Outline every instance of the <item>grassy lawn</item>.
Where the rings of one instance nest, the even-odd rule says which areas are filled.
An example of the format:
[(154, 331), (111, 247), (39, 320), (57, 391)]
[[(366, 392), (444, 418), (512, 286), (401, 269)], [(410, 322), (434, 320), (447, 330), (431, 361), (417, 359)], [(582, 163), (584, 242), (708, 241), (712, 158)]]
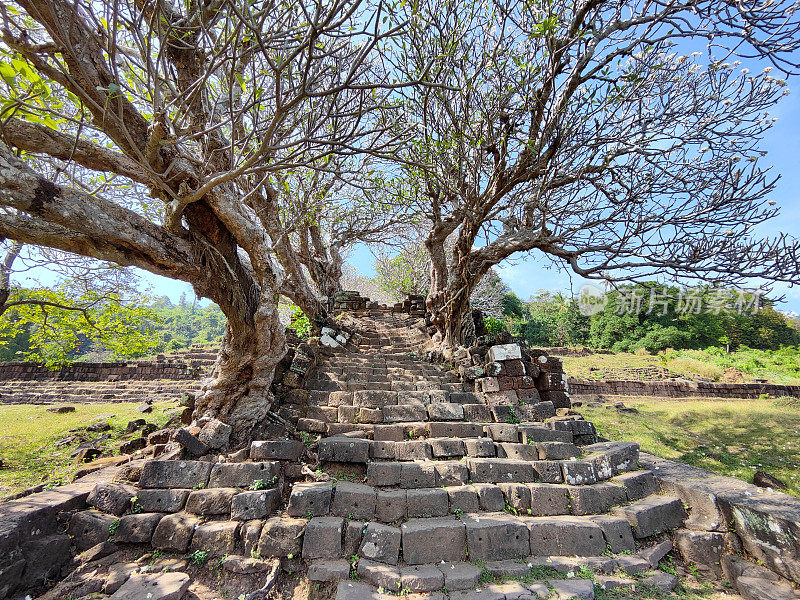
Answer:
[[(3, 463), (0, 473), (0, 498), (40, 483), (56, 484), (69, 481), (79, 466), (71, 456), (75, 451), (82, 439), (93, 439), (108, 436), (98, 444), (104, 449), (103, 457), (117, 454), (120, 443), (140, 434), (125, 434), (125, 428), (130, 420), (142, 418), (161, 427), (169, 419), (165, 411), (176, 407), (174, 403), (167, 402), (154, 405), (153, 413), (144, 415), (136, 410), (141, 403), (74, 404), (76, 411), (72, 413), (57, 414), (46, 411), (47, 405), (0, 405), (0, 459)], [(88, 432), (85, 427), (105, 417), (112, 429), (104, 432)], [(72, 435), (76, 439), (62, 444), (56, 443)]]
[[(775, 351), (744, 350), (728, 354), (721, 351), (695, 350), (671, 350), (657, 355), (628, 353), (608, 354), (596, 354), (583, 357), (564, 357), (565, 371), (572, 377), (587, 379), (654, 379), (658, 369), (668, 369), (669, 375), (694, 380), (701, 378), (717, 381), (744, 381), (765, 380), (772, 383), (788, 385), (800, 385), (800, 352), (793, 347)], [(636, 372), (641, 369), (648, 369), (649, 373)], [(736, 369), (731, 380), (730, 369)]]
[(658, 456), (683, 462), (751, 482), (753, 474), (760, 469), (779, 478), (789, 486), (789, 493), (800, 497), (800, 400), (794, 398), (714, 401), (702, 400), (662, 400), (651, 398), (629, 397), (624, 399), (627, 405), (639, 408), (640, 414), (623, 413), (613, 409), (585, 407), (578, 409), (586, 418), (595, 422), (600, 435), (612, 440), (639, 442), (642, 450)]

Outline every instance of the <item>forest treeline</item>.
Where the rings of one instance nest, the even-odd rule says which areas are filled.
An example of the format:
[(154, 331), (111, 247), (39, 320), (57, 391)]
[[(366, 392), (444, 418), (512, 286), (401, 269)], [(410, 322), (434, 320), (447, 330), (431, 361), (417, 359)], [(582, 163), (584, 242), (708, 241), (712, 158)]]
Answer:
[[(800, 345), (800, 320), (777, 310), (771, 301), (735, 291), (698, 288), (683, 289), (659, 285), (622, 287), (603, 296), (598, 307), (582, 310), (580, 299), (567, 294), (542, 291), (524, 301), (498, 279), (498, 285), (487, 289), (479, 304), (486, 307), (485, 323), (490, 332), (508, 331), (515, 336), (523, 336), (531, 346), (585, 346), (617, 352), (658, 352), (668, 349), (697, 349), (718, 348), (728, 351), (744, 348), (772, 350)], [(166, 297), (141, 296), (134, 301), (126, 301), (107, 295), (90, 304), (88, 319), (76, 319), (73, 311), (52, 307), (46, 312), (24, 306), (5, 312), (0, 319), (0, 361), (34, 360), (56, 365), (74, 361), (96, 361), (135, 358), (186, 348), (194, 344), (219, 341), (224, 333), (226, 318), (216, 304), (191, 301), (184, 294), (176, 304)], [(297, 306), (285, 305), (285, 319), (302, 336), (309, 334), (308, 320)], [(29, 290), (24, 293), (45, 297), (55, 305), (66, 301), (57, 290)]]

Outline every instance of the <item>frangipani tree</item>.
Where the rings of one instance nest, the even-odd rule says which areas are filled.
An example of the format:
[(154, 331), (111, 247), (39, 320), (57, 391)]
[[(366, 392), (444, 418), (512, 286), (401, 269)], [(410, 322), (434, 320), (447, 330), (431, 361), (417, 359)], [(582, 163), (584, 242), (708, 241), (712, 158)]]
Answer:
[[(400, 29), (387, 6), (352, 0), (310, 2), (211, 0), (207, 2), (159, 0), (21, 0), (3, 5), (0, 130), (0, 236), (8, 239), (54, 248), (189, 282), (197, 294), (218, 303), (229, 322), (213, 375), (205, 382), (195, 415), (219, 417), (234, 426), (234, 442), (245, 442), (268, 414), (273, 369), (285, 352), (284, 330), (277, 316), (277, 299), (286, 281), (271, 240), (279, 226), (274, 211), (283, 172), (313, 165), (334, 154), (384, 153), (384, 131), (394, 129), (392, 104), (386, 98), (395, 80), (383, 68), (379, 57)], [(57, 174), (46, 178), (30, 166), (32, 158), (54, 166)], [(290, 289), (295, 297), (308, 295), (309, 285)]]
[[(407, 173), (405, 194), (431, 226), (425, 244), (432, 260), (431, 287), (427, 302), (445, 344), (458, 344), (472, 338), (469, 295), (490, 268), (516, 253), (534, 251), (583, 277), (610, 280), (648, 280), (657, 275), (735, 284), (751, 277), (788, 282), (798, 281), (800, 244), (788, 234), (763, 240), (752, 229), (779, 214), (769, 196), (776, 180), (762, 164), (761, 137), (774, 120), (768, 113), (788, 88), (780, 76), (795, 69), (800, 45), (800, 12), (791, 1), (731, 3), (719, 0), (652, 0), (521, 2), (506, 0), (487, 3), (464, 0), (424, 0), (413, 7), (412, 29), (403, 41), (405, 60), (397, 67), (408, 75), (423, 73), (428, 84), (404, 91), (406, 121), (417, 133), (399, 160)], [(445, 247), (449, 237), (456, 238), (451, 252)], [(422, 71), (436, 57), (435, 68)]]

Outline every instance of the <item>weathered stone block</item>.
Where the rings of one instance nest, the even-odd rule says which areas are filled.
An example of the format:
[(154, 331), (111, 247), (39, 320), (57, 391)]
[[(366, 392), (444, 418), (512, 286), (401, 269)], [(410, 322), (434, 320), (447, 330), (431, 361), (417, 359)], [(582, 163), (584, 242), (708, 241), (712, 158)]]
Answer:
[(366, 480), (368, 485), (376, 487), (392, 486), (399, 484), (401, 476), (401, 471), (403, 463), (397, 462), (370, 462), (367, 467)]
[(615, 508), (613, 513), (627, 519), (633, 529), (634, 536), (639, 539), (648, 537), (655, 534), (679, 528), (686, 519), (686, 513), (679, 498), (666, 496), (650, 496), (623, 507)]
[(479, 438), (465, 439), (464, 442), (467, 453), (468, 456), (476, 458), (493, 457), (496, 455), (496, 448), (493, 439), (480, 437)]
[(466, 455), (466, 448), (463, 440), (456, 438), (432, 438), (428, 440), (432, 451), (433, 457), (440, 458), (461, 457)]
[(725, 544), (724, 534), (717, 532), (696, 531), (685, 529), (677, 529), (673, 535), (675, 545), (686, 563), (695, 565), (704, 576), (719, 579), (723, 574), (721, 562)]
[(468, 458), (467, 463), (470, 473), (470, 477), (473, 482), (484, 483), (515, 482), (522, 483), (533, 482), (537, 481), (537, 476), (530, 462), (508, 459), (486, 458)]
[(428, 463), (401, 463), (400, 481), (399, 486), (407, 489), (426, 488), (434, 487), (436, 484), (436, 474), (435, 465)]
[(159, 513), (140, 513), (138, 514), (132, 514), (121, 517), (114, 533), (113, 538), (115, 542), (126, 543), (150, 543), (154, 530), (164, 515)]
[(320, 461), (356, 463), (367, 463), (369, 459), (369, 441), (365, 439), (352, 438), (348, 437), (328, 437), (320, 440), (318, 446), (318, 456)]
[(185, 552), (188, 548), (194, 533), (195, 528), (202, 522), (197, 518), (183, 513), (176, 513), (178, 514), (168, 515), (160, 520), (154, 531), (151, 541), (153, 548), (162, 550), (178, 552)]
[(523, 558), (531, 554), (528, 529), (522, 520), (505, 513), (491, 514), (468, 515), (461, 517), (466, 527), (467, 544), (469, 551), (470, 560), (499, 560)]
[(368, 521), (374, 519), (375, 515), (376, 499), (376, 490), (371, 486), (342, 481), (337, 484), (334, 491), (333, 500), (331, 511), (333, 515), (354, 519)]
[(306, 524), (303, 542), (302, 556), (306, 560), (321, 558), (339, 558), (342, 554), (342, 545), (343, 519), (338, 517), (315, 517)]
[(574, 461), (565, 461), (561, 462), (563, 477), (564, 482), (569, 485), (588, 485), (597, 482), (597, 476), (594, 464), (590, 461), (572, 460)]
[(499, 458), (507, 458), (517, 460), (522, 460), (531, 461), (539, 459), (539, 452), (536, 446), (524, 444), (504, 442), (497, 444), (497, 454)]
[(396, 451), (397, 459), (402, 461), (423, 460), (428, 460), (432, 458), (432, 450), (430, 444), (426, 441), (408, 441), (397, 443), (395, 447)]
[(217, 557), (234, 554), (237, 538), (238, 529), (240, 524), (235, 521), (216, 521), (198, 525), (195, 529), (190, 546), (190, 551), (208, 551), (208, 556)]
[(550, 461), (532, 461), (531, 464), (539, 479), (544, 483), (551, 483), (556, 484), (564, 481), (562, 468), (560, 462)]
[(180, 600), (185, 594), (192, 582), (188, 574), (174, 572), (176, 573), (160, 573), (156, 574), (138, 573), (133, 573), (121, 587), (110, 597), (114, 600), (140, 600), (144, 598), (151, 600)]
[(410, 489), (407, 493), (407, 514), (409, 518), (446, 516), (449, 511), (449, 500), (447, 492), (441, 488), (432, 488), (428, 489)]
[(643, 470), (624, 473), (612, 478), (611, 482), (622, 486), (625, 488), (628, 501), (632, 502), (654, 494), (658, 494), (660, 490), (657, 482), (652, 472)]
[(376, 514), (376, 518), (384, 523), (399, 522), (403, 520), (407, 517), (407, 491), (404, 489), (390, 489), (386, 490), (377, 490)]
[(450, 461), (440, 461), (433, 464), (436, 476), (436, 487), (462, 484), (466, 484), (469, 479), (469, 471), (466, 465), (460, 462)]
[(409, 590), (414, 593), (418, 593), (429, 592), (441, 589), (444, 583), (444, 574), (434, 565), (414, 565), (400, 568), (401, 588)]
[(153, 512), (172, 513), (180, 511), (184, 506), (187, 499), (191, 491), (187, 489), (142, 489), (137, 492), (136, 497), (136, 503), (141, 507), (143, 512)]
[(433, 403), (427, 406), (428, 416), (431, 421), (458, 421), (463, 420), (464, 416), (463, 406), (461, 404), (451, 403)]
[(498, 486), (504, 494), (506, 506), (512, 508), (520, 513), (525, 514), (531, 507), (531, 492), (526, 484), (518, 483), (500, 483)]
[(567, 486), (544, 483), (533, 483), (528, 485), (531, 494), (530, 507), (532, 516), (543, 516), (566, 515), (570, 513), (570, 508), (569, 489)]
[(406, 564), (418, 564), (457, 561), (463, 561), (466, 557), (466, 532), (464, 523), (458, 520), (438, 517), (440, 518), (412, 519), (401, 525), (403, 557)]
[(478, 497), (480, 508), (482, 511), (493, 512), (498, 512), (504, 510), (505, 503), (505, 499), (501, 489), (495, 485), (478, 483), (473, 485)]
[(488, 355), (488, 360), (491, 362), (500, 362), (509, 360), (522, 359), (521, 347), (517, 344), (504, 344), (502, 345), (496, 345), (489, 348)]
[(444, 586), (449, 590), (455, 591), (460, 590), (470, 590), (476, 586), (481, 578), (482, 572), (480, 568), (469, 563), (463, 562), (445, 562), (437, 565), (444, 575)]
[(479, 508), (479, 504), (477, 491), (471, 486), (457, 485), (445, 487), (449, 500), (449, 512), (453, 514), (460, 514), (478, 512)]
[(371, 560), (394, 565), (398, 564), (401, 539), (401, 529), (378, 523), (369, 523), (365, 530), (359, 550), (359, 555)]
[(383, 417), (383, 421), (389, 423), (398, 423), (424, 421), (428, 419), (428, 414), (424, 405), (420, 404), (402, 404), (394, 406), (387, 406), (382, 409)]
[(280, 506), (281, 499), (281, 495), (278, 489), (267, 489), (269, 490), (246, 491), (233, 496), (231, 503), (231, 519), (241, 521), (266, 518)]
[(370, 445), (370, 458), (375, 459), (394, 460), (397, 456), (396, 447), (396, 442), (392, 441), (372, 441)]
[(240, 491), (235, 488), (210, 488), (212, 489), (197, 490), (190, 493), (186, 503), (186, 512), (203, 515), (214, 515), (230, 513), (231, 507), (231, 499)]
[(350, 564), (347, 560), (341, 559), (322, 559), (312, 562), (307, 571), (307, 576), (310, 581), (321, 582), (341, 581), (348, 580), (350, 576)]
[(258, 551), (261, 557), (286, 557), (290, 555), (299, 556), (302, 546), (302, 538), (306, 523), (306, 520), (282, 516), (266, 519), (262, 528), (258, 546)]
[(98, 483), (89, 494), (87, 498), (87, 503), (101, 512), (108, 513), (119, 516), (125, 513), (131, 506), (131, 500), (136, 496), (136, 489), (130, 486), (112, 483)]
[(294, 461), (299, 460), (305, 450), (303, 443), (298, 440), (285, 439), (283, 440), (271, 440), (255, 441), (251, 443), (250, 452), (250, 457), (254, 460), (277, 460)]
[(495, 423), (493, 424), (485, 425), (484, 428), (486, 435), (496, 442), (511, 442), (515, 443), (519, 442), (519, 433), (516, 425), (501, 423)]
[(534, 556), (600, 556), (606, 548), (606, 542), (601, 527), (592, 521), (575, 517), (559, 516), (550, 517), (536, 517), (529, 519), (527, 523), (530, 533), (530, 554)]
[(218, 463), (213, 466), (208, 483), (208, 488), (229, 487), (227, 488), (238, 487), (246, 488), (257, 482), (268, 484), (277, 481), (280, 474), (280, 467), (278, 462), (264, 462)]
[[(595, 515), (590, 517), (590, 520), (600, 526), (608, 546), (613, 553), (617, 554), (625, 552), (635, 552), (636, 546), (630, 525), (625, 519), (609, 515)], [(658, 562), (652, 566), (657, 567)]]
[(354, 391), (353, 402), (353, 406), (362, 408), (379, 409), (392, 405), (396, 405), (398, 400), (398, 392), (394, 391), (378, 390), (358, 390)]
[(143, 467), (139, 482), (141, 488), (193, 488), (207, 485), (212, 467), (212, 463), (199, 461), (185, 461), (173, 460), (157, 461), (147, 461)]
[(291, 516), (320, 516), (327, 515), (330, 511), (333, 487), (331, 482), (312, 482), (310, 483), (296, 483), (292, 488), (287, 509), (287, 513)]
[(116, 517), (94, 510), (79, 511), (72, 515), (69, 522), (68, 533), (73, 539), (76, 546), (79, 551), (85, 550), (107, 540), (110, 536), (110, 531), (112, 524), (116, 522)]

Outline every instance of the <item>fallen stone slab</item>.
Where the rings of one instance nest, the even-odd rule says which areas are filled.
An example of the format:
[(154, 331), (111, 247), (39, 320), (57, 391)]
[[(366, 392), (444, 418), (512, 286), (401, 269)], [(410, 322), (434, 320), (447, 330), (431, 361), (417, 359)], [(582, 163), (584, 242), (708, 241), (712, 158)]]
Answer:
[(350, 575), (350, 564), (347, 560), (341, 559), (320, 559), (312, 562), (308, 569), (307, 574), (308, 579), (312, 581), (321, 582), (341, 581), (349, 579)]
[(109, 599), (114, 600), (179, 600), (184, 596), (190, 585), (191, 581), (189, 575), (182, 573), (143, 574), (136, 573), (131, 575), (128, 579)]
[(627, 506), (615, 508), (612, 513), (627, 519), (633, 529), (634, 536), (638, 539), (646, 538), (656, 534), (676, 529), (680, 527), (686, 519), (686, 513), (680, 498), (669, 496), (658, 496), (654, 495), (632, 503)]
[(589, 580), (579, 579), (569, 579), (565, 580), (548, 580), (547, 583), (552, 589), (555, 594), (555, 598), (559, 600), (594, 600), (595, 596), (593, 583)]

